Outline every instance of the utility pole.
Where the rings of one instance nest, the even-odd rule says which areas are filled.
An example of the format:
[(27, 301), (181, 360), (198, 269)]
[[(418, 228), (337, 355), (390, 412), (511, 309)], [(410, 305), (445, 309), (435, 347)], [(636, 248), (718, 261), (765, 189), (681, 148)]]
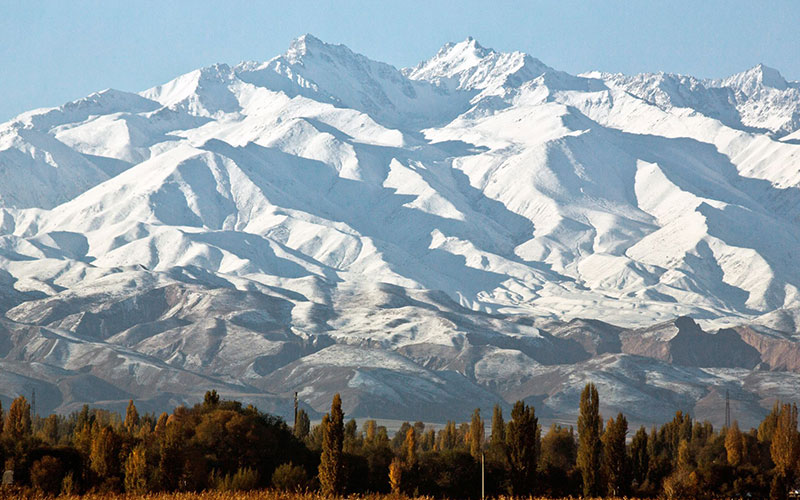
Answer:
[(36, 412), (36, 395), (35, 388), (33, 388), (32, 391), (32, 416), (34, 416), (35, 418)]

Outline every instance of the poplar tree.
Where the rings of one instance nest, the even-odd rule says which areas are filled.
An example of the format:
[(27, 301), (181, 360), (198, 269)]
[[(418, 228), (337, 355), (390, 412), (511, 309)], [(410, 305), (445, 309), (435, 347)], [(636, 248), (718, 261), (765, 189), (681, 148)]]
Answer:
[(603, 462), (608, 495), (614, 497), (625, 496), (630, 482), (629, 473), (629, 464), (626, 447), (627, 421), (622, 413), (619, 413), (616, 419), (612, 418), (609, 420), (602, 438), (603, 450)]
[(31, 407), (24, 396), (19, 396), (13, 400), (6, 417), (4, 428), (4, 434), (11, 440), (17, 442), (31, 436)]
[(583, 496), (597, 496), (601, 494), (601, 480), (599, 472), (601, 465), (601, 454), (602, 446), (600, 437), (602, 430), (602, 419), (599, 412), (599, 397), (598, 392), (594, 384), (588, 383), (582, 392), (580, 400), (580, 411), (578, 421), (578, 428), (579, 438), (577, 458), (577, 466), (581, 472), (583, 483)]
[(630, 449), (631, 460), (632, 478), (637, 486), (641, 486), (646, 480), (650, 464), (650, 459), (648, 447), (648, 436), (646, 428), (643, 425), (633, 436)]
[(502, 410), (499, 405), (495, 405), (493, 410), (490, 443), (492, 447), (502, 447), (505, 441), (505, 425), (503, 417)]
[(438, 447), (439, 451), (455, 449), (457, 444), (457, 433), (454, 421), (447, 421), (443, 430), (439, 432), (438, 443)]
[(45, 418), (39, 434), (44, 441), (53, 446), (58, 445), (60, 437), (59, 426), (60, 421), (59, 416), (55, 414), (52, 414)]
[(389, 466), (389, 480), (392, 493), (396, 495), (400, 495), (402, 481), (403, 469), (403, 465), (400, 459), (394, 458), (391, 462)]
[(537, 462), (537, 446), (538, 420), (535, 416), (535, 411), (533, 407), (529, 407), (522, 401), (517, 401), (512, 408), (511, 417), (506, 430), (506, 454), (509, 467), (511, 491), (512, 495), (518, 496), (530, 494), (534, 484)]
[(485, 436), (484, 423), (480, 415), (480, 409), (475, 409), (472, 416), (469, 433), (470, 437), (470, 453), (476, 460), (480, 459), (483, 449), (483, 445)]
[(148, 492), (148, 475), (146, 459), (146, 452), (144, 444), (140, 444), (132, 449), (125, 462), (124, 467), (124, 482), (125, 492), (141, 494)]
[(731, 427), (726, 430), (724, 443), (725, 445), (727, 460), (730, 465), (737, 468), (742, 462), (744, 453), (744, 438), (738, 426), (738, 422), (734, 421)]
[(693, 465), (692, 456), (688, 441), (685, 439), (681, 439), (678, 446), (677, 467), (676, 465), (677, 471), (687, 473), (692, 469)]
[(298, 411), (297, 418), (294, 424), (293, 433), (297, 438), (302, 440), (306, 438), (310, 432), (310, 420), (305, 410), (301, 408)]
[(800, 455), (800, 436), (797, 429), (798, 419), (798, 410), (795, 404), (783, 404), (777, 416), (770, 449), (771, 457), (775, 466), (771, 496), (779, 498), (786, 498), (788, 488), (792, 484)]
[(403, 448), (404, 459), (406, 468), (410, 470), (417, 465), (416, 444), (416, 430), (413, 426), (408, 428), (405, 437)]
[(319, 479), (322, 492), (324, 496), (335, 496), (341, 492), (343, 480), (343, 471), (342, 452), (344, 433), (344, 415), (341, 408), (341, 396), (337, 393), (333, 398), (330, 413), (323, 416), (322, 429), (323, 433), (321, 461), (319, 467)]
[(90, 460), (91, 468), (99, 477), (104, 478), (110, 477), (114, 472), (118, 470), (116, 460), (118, 451), (117, 447), (116, 438), (113, 431), (110, 427), (103, 427), (93, 437), (90, 454)]
[(377, 425), (376, 421), (371, 419), (372, 420), (367, 420), (364, 424), (365, 445), (374, 445), (375, 443), (377, 432)]
[(124, 422), (124, 426), (126, 431), (130, 434), (134, 434), (139, 424), (140, 420), (138, 412), (136, 408), (132, 399), (130, 399), (126, 409), (126, 414)]
[(158, 436), (162, 436), (166, 430), (168, 419), (168, 415), (166, 412), (162, 412), (156, 422), (154, 429), (154, 433)]

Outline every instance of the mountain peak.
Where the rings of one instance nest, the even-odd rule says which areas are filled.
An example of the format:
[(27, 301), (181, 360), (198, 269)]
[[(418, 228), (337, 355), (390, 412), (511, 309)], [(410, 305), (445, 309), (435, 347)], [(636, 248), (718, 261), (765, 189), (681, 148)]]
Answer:
[(465, 54), (472, 54), (481, 57), (485, 57), (490, 54), (495, 53), (493, 49), (482, 46), (476, 39), (469, 35), (465, 40), (457, 43), (448, 43), (440, 49), (439, 54), (444, 54), (448, 53), (453, 55), (458, 54), (464, 55)]
[(289, 48), (286, 54), (288, 57), (293, 59), (317, 52), (327, 46), (328, 44), (311, 34), (307, 33), (300, 36), (291, 41)]
[(498, 90), (512, 83), (519, 83), (535, 78), (549, 69), (546, 65), (522, 52), (503, 53), (483, 46), (471, 36), (458, 43), (447, 42), (431, 59), (422, 62), (415, 67), (405, 69), (404, 73), (411, 79), (428, 81), (462, 90)]
[(748, 94), (760, 88), (765, 87), (780, 90), (786, 90), (788, 87), (788, 83), (778, 70), (777, 70), (761, 63), (743, 72), (731, 76), (721, 81), (721, 86), (732, 87)]

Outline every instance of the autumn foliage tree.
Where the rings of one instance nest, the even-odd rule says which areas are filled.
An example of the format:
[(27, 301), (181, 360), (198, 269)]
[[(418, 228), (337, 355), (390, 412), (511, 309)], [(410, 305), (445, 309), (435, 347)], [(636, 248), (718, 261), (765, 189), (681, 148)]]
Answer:
[(470, 453), (474, 459), (479, 459), (483, 451), (483, 448), (485, 437), (484, 423), (480, 414), (480, 409), (475, 409), (473, 413), (469, 429)]
[(19, 396), (13, 400), (8, 411), (3, 428), (4, 436), (10, 440), (15, 441), (23, 440), (29, 438), (31, 434), (31, 407), (27, 400), (24, 396)]
[(140, 444), (133, 448), (124, 463), (124, 483), (125, 491), (132, 493), (143, 494), (149, 490), (148, 477), (148, 470), (146, 458), (146, 450), (144, 445)]
[(771, 496), (775, 498), (787, 498), (788, 490), (793, 483), (800, 458), (800, 435), (798, 435), (798, 410), (795, 404), (783, 404), (777, 416), (771, 442), (770, 451), (772, 460), (775, 465), (775, 473), (772, 487)]
[(726, 431), (724, 444), (725, 444), (727, 462), (734, 467), (738, 467), (742, 463), (744, 452), (744, 438), (738, 426), (738, 422), (734, 421), (731, 427)]
[(126, 414), (124, 424), (125, 429), (129, 434), (133, 434), (136, 430), (139, 424), (139, 415), (136, 406), (131, 398), (126, 409)]
[(342, 452), (344, 433), (344, 416), (341, 406), (341, 396), (337, 393), (333, 398), (330, 413), (323, 416), (322, 427), (323, 432), (322, 453), (319, 468), (319, 480), (322, 493), (327, 496), (333, 496), (342, 492), (343, 474)]

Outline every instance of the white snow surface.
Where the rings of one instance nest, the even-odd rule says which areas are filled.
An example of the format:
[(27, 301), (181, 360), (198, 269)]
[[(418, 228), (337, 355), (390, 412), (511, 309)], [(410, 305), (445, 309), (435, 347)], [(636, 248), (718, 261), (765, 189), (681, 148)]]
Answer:
[[(334, 312), (325, 321), (335, 342), (394, 349), (417, 345), (460, 346), (466, 333), (437, 315), (420, 316), (419, 310), (444, 297), (471, 311), (559, 320), (591, 318), (626, 327), (647, 326), (688, 314), (708, 327), (754, 322), (759, 316), (800, 306), (800, 84), (763, 65), (716, 82), (669, 74), (618, 75), (595, 72), (573, 77), (522, 53), (498, 53), (471, 39), (445, 45), (433, 58), (402, 70), (304, 34), (284, 54), (267, 61), (205, 67), (138, 94), (107, 90), (57, 108), (28, 112), (0, 126), (0, 302), (10, 320), (40, 325), (29, 313), (43, 300), (126, 296), (145, 275), (159, 284), (192, 283), (244, 291), (278, 291), (293, 309), (287, 320), (295, 334), (307, 336), (321, 306)], [(395, 287), (414, 303), (394, 320), (383, 317), (376, 329), (370, 312), (378, 285)], [(483, 379), (510, 369), (503, 359), (522, 362), (520, 355), (497, 350), (478, 363)], [(379, 383), (361, 372), (350, 386)], [(200, 357), (179, 359), (183, 367), (207, 363)], [(340, 361), (357, 366), (358, 351)], [(147, 347), (155, 357), (162, 345), (153, 340)], [(536, 329), (512, 334), (537, 337)]]

